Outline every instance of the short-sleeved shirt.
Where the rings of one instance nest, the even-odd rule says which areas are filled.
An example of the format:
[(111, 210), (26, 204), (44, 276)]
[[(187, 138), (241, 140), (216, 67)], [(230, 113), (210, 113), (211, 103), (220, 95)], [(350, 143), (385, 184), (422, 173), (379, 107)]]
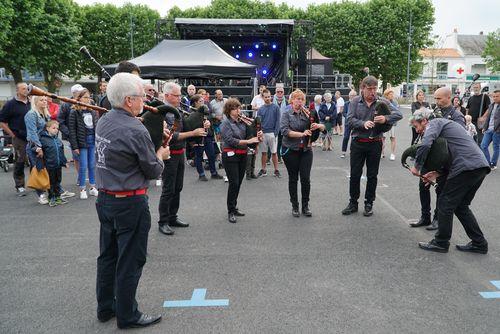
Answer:
[(214, 99), (209, 103), (212, 113), (216, 116), (221, 116), (223, 113), (223, 108), (225, 103), (227, 99), (225, 98), (222, 99), (224, 100), (219, 101), (215, 99)]
[(23, 140), (26, 140), (27, 132), (24, 120), (25, 115), (31, 108), (30, 102), (24, 103), (26, 102), (20, 101), (16, 97), (6, 102), (0, 112), (0, 122), (7, 124), (14, 134), (17, 137)]
[(252, 99), (251, 103), (252, 107), (259, 108), (265, 103), (261, 95), (259, 94)]
[[(473, 123), (474, 122), (475, 123), (480, 116), (481, 115), (485, 113), (488, 108), (490, 104), (490, 100), (487, 94), (480, 94), (478, 95), (474, 95), (470, 97), (467, 103), (467, 107), (466, 107), (469, 111), (469, 115), (471, 115)], [(482, 104), (482, 109), (481, 106), (481, 102)]]
[(341, 107), (344, 107), (345, 103), (343, 98), (342, 97), (338, 97), (340, 98), (336, 99), (336, 102), (337, 114), (340, 114), (341, 112)]

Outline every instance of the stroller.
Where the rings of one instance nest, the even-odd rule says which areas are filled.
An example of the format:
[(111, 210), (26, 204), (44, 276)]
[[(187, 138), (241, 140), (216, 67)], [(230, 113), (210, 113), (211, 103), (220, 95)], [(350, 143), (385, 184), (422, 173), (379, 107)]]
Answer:
[(11, 140), (10, 136), (4, 136), (2, 131), (1, 133), (0, 131), (0, 168), (1, 168), (6, 172), (10, 171), (9, 170), (9, 164), (14, 162), (14, 150), (11, 144)]

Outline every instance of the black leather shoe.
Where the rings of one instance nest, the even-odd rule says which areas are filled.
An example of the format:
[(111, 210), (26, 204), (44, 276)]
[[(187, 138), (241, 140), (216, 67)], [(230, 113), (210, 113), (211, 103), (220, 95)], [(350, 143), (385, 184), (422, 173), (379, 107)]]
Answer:
[(208, 181), (207, 177), (204, 175), (200, 176), (199, 177), (199, 181)]
[(234, 212), (234, 215), (237, 216), (242, 217), (246, 215), (238, 210), (240, 209), (236, 209)]
[(431, 222), (430, 217), (421, 217), (419, 221), (415, 223), (410, 223), (409, 226), (414, 228), (423, 226), (427, 226), (431, 224)]
[(312, 215), (312, 213), (309, 208), (308, 205), (304, 205), (302, 208), (302, 214), (307, 217), (311, 217)]
[(252, 178), (250, 179), (257, 179), (258, 177), (254, 174), (256, 173), (252, 173), (250, 177)]
[(172, 235), (174, 234), (174, 230), (171, 229), (169, 225), (165, 224), (161, 224), (163, 225), (159, 225), (159, 231), (163, 234), (168, 235)]
[(176, 219), (176, 221), (169, 223), (169, 226), (176, 227), (188, 227), (189, 225), (190, 224), (180, 221), (182, 220)]
[(348, 206), (343, 210), (342, 209), (342, 214), (345, 215), (349, 215), (353, 213), (358, 212), (358, 207), (357, 203), (349, 202)]
[(373, 215), (373, 204), (371, 203), (366, 203), (364, 206), (364, 210), (363, 214), (365, 217), (369, 217)]
[(430, 226), (426, 227), (426, 230), (432, 231), (433, 230), (437, 230), (438, 228), (438, 219), (436, 215), (435, 215)]
[(229, 213), (228, 216), (228, 221), (231, 223), (236, 223), (237, 221), (235, 214), (236, 213)]
[(420, 248), (429, 251), (443, 253), (447, 253), (449, 248), (441, 245), (439, 245), (434, 239), (429, 242), (419, 242), (418, 244)]
[(211, 175), (211, 179), (224, 179), (222, 178), (224, 177), (219, 174), (213, 174), (215, 175)]
[(300, 213), (298, 207), (299, 206), (295, 207), (296, 206), (292, 207), (292, 216), (295, 217), (300, 217)]
[(131, 328), (140, 328), (149, 326), (160, 322), (162, 318), (162, 316), (161, 315), (153, 316), (145, 314), (142, 314), (138, 321), (134, 323), (130, 324), (124, 326), (118, 325), (118, 328), (122, 329)]
[(476, 245), (472, 243), (474, 242), (469, 242), (468, 244), (464, 245), (456, 245), (457, 250), (464, 252), (469, 252), (483, 254), (487, 254), (488, 250), (488, 244), (489, 243), (485, 242), (481, 245)]
[(251, 175), (247, 174), (246, 176), (246, 180), (251, 180), (252, 179)]
[(108, 321), (115, 317), (115, 312), (113, 311), (110, 311), (106, 312), (101, 312), (97, 314), (97, 317), (99, 321), (103, 323)]

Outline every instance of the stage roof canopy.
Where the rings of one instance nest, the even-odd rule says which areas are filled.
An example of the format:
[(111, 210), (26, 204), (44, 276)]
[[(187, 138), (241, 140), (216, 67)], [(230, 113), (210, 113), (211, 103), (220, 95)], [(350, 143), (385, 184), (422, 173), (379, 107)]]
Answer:
[(290, 35), (296, 21), (289, 19), (209, 19), (187, 18), (176, 18), (174, 22), (183, 38), (194, 38), (202, 36), (223, 37), (248, 36), (249, 32), (254, 37), (277, 37), (281, 36), (286, 37)]
[[(146, 53), (129, 61), (141, 67), (141, 77), (145, 79), (199, 78), (249, 78), (255, 76), (255, 66), (241, 62), (229, 55), (212, 41), (208, 39), (202, 40), (164, 40)], [(118, 64), (114, 64), (104, 66), (108, 71), (113, 72)]]

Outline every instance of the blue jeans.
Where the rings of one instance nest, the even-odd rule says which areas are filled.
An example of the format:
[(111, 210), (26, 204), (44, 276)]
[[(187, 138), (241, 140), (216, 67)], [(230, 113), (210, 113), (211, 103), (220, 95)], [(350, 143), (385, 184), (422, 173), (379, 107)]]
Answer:
[[(498, 161), (500, 148), (500, 133), (495, 133), (494, 130), (487, 130), (484, 134), (481, 144), (481, 148), (490, 166), (496, 166)], [(493, 143), (493, 156), (494, 157), (490, 158), (489, 146), (492, 141)]]
[(195, 155), (194, 162), (199, 176), (204, 176), (205, 174), (203, 166), (203, 152), (205, 152), (207, 156), (208, 160), (209, 168), (212, 176), (217, 174), (217, 170), (215, 166), (215, 142), (213, 137), (205, 137), (204, 146), (194, 146)]
[(88, 169), (89, 179), (89, 184), (93, 186), (95, 183), (95, 163), (96, 165), (95, 156), (95, 136), (87, 136), (87, 147), (79, 149), (80, 153), (78, 158), (80, 164), (79, 166), (78, 177), (80, 188), (85, 188), (86, 180), (86, 172)]

